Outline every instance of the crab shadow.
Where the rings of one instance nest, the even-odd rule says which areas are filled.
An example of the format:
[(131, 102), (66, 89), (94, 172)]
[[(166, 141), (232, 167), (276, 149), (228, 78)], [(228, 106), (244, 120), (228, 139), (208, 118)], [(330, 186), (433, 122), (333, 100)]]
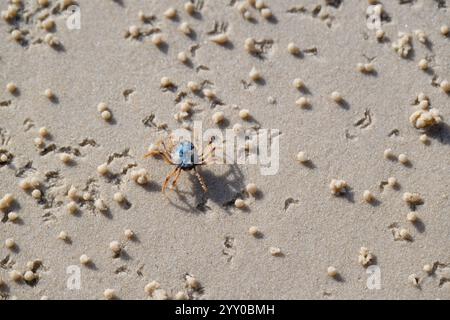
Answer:
[(445, 145), (450, 145), (450, 127), (447, 123), (441, 122), (440, 124), (429, 129), (427, 133), (428, 133), (429, 137)]
[(208, 201), (216, 204), (228, 213), (231, 213), (230, 209), (234, 207), (234, 203), (236, 199), (243, 196), (245, 187), (244, 182), (244, 177), (238, 165), (234, 164), (229, 166), (222, 174), (216, 174), (210, 169), (205, 167), (200, 169), (199, 172), (208, 187), (206, 194), (201, 187), (197, 178), (192, 172), (186, 172), (189, 182), (192, 186), (192, 191), (187, 191), (183, 190), (169, 191), (177, 195), (177, 200), (176, 202), (168, 197), (170, 203), (177, 208), (183, 211), (193, 213), (204, 213), (211, 209), (208, 205)]

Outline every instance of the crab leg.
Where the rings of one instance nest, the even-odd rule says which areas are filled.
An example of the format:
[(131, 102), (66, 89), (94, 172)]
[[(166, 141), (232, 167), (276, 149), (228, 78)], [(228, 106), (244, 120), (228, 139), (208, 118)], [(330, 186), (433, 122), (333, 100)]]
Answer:
[(165, 162), (173, 165), (174, 164), (172, 160), (172, 158), (170, 154), (167, 150), (165, 145), (163, 141), (160, 141), (156, 144), (158, 145), (162, 144), (164, 150), (160, 150), (158, 149), (150, 151), (146, 154), (145, 153), (144, 158), (150, 157), (153, 156), (162, 156)]
[(182, 169), (181, 168), (177, 168), (179, 169), (176, 173), (172, 183), (172, 188), (175, 188), (178, 180), (182, 171)]
[(202, 154), (201, 158), (200, 156), (201, 164), (202, 164), (208, 160), (214, 153), (216, 149), (215, 145), (207, 154)]
[(165, 193), (165, 189), (167, 188), (167, 185), (169, 181), (174, 174), (176, 174), (177, 170), (182, 170), (178, 167), (176, 167), (173, 171), (172, 170), (166, 178), (164, 183), (162, 187), (162, 192)]
[(194, 171), (197, 178), (204, 192), (207, 192), (208, 189), (207, 188), (206, 183), (205, 183), (203, 178), (194, 166)]
[(151, 151), (144, 155), (144, 158), (150, 157), (157, 156), (157, 155), (162, 156), (163, 160), (167, 163), (172, 165), (176, 164), (171, 160), (171, 156), (163, 151)]

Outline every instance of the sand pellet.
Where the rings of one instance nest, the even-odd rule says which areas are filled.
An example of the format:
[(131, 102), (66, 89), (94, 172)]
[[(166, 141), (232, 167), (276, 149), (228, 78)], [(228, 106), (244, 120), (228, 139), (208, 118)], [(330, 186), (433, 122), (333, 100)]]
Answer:
[(58, 235), (57, 239), (58, 238), (60, 240), (67, 241), (69, 239), (68, 235), (66, 231), (61, 231)]
[(301, 98), (297, 99), (295, 103), (300, 107), (302, 108), (306, 108), (310, 106), (310, 100), (306, 97), (299, 97)]
[(184, 22), (182, 23), (181, 23), (178, 29), (184, 34), (186, 35), (190, 35), (192, 32), (192, 30), (189, 24), (190, 23)]
[(56, 47), (60, 45), (61, 44), (58, 38), (54, 35), (50, 33), (47, 33), (44, 38), (44, 42), (48, 44), (49, 46)]
[(153, 35), (152, 36), (151, 41), (154, 45), (159, 46), (161, 46), (164, 42), (164, 38), (162, 34), (158, 33)]
[(364, 201), (369, 203), (373, 202), (374, 198), (374, 196), (369, 190), (365, 190), (363, 193), (363, 197)]
[(281, 254), (281, 249), (278, 247), (269, 247), (269, 253), (273, 256), (280, 256)]
[(33, 141), (36, 147), (41, 148), (45, 145), (45, 141), (40, 137), (38, 137), (33, 140), (35, 141)]
[(185, 112), (187, 113), (191, 111), (192, 109), (192, 103), (189, 101), (185, 101), (180, 104), (180, 110), (181, 112)]
[(39, 5), (40, 6), (45, 7), (49, 5), (49, 0), (39, 0), (37, 1)]
[(0, 199), (0, 209), (4, 210), (5, 209), (9, 208), (15, 200), (13, 195), (9, 193), (8, 193), (4, 195), (3, 198)]
[(47, 19), (43, 21), (41, 25), (43, 29), (47, 30), (48, 31), (52, 30), (55, 26), (55, 22), (51, 19)]
[(241, 199), (236, 199), (234, 205), (235, 203), (235, 207), (241, 209), (245, 207), (246, 205), (245, 201)]
[(248, 184), (247, 184), (246, 188), (245, 188), (248, 193), (252, 195), (254, 195), (258, 192), (258, 188), (256, 184), (254, 183), (250, 183)]
[(13, 270), (9, 272), (9, 276), (12, 281), (17, 282), (18, 282), (22, 281), (23, 277), (22, 273), (20, 273), (20, 272), (16, 270)]
[(292, 42), (290, 42), (287, 47), (288, 52), (293, 55), (298, 55), (300, 52), (300, 50), (298, 46), (297, 46)]
[(262, 77), (260, 72), (254, 67), (253, 67), (249, 73), (249, 76), (251, 80), (256, 81), (260, 80)]
[(429, 139), (427, 135), (426, 134), (422, 134), (419, 138), (420, 142), (421, 142), (425, 144), (429, 143)]
[(15, 93), (17, 91), (17, 87), (15, 83), (11, 82), (7, 84), (6, 87), (7, 91), (9, 91), (11, 93)]
[(38, 189), (34, 189), (31, 194), (33, 198), (38, 200), (42, 198), (42, 192)]
[(194, 3), (193, 3), (189, 1), (184, 4), (184, 9), (188, 14), (192, 15), (194, 14), (196, 9)]
[(373, 254), (369, 251), (369, 249), (365, 247), (361, 247), (359, 253), (358, 260), (359, 264), (360, 264), (365, 267), (369, 265), (373, 262), (374, 258)]
[(261, 12), (261, 16), (266, 19), (271, 19), (273, 15), (272, 11), (268, 8), (264, 8), (259, 12)]
[(411, 35), (404, 33), (399, 33), (399, 37), (397, 41), (393, 42), (392, 47), (397, 53), (400, 57), (405, 58), (407, 57), (412, 49), (411, 40), (412, 39)]
[(11, 36), (15, 41), (19, 41), (22, 40), (23, 36), (22, 37), (22, 33), (21, 31), (16, 29), (11, 32)]
[(5, 246), (7, 249), (11, 249), (15, 248), (16, 244), (15, 240), (13, 238), (9, 238), (5, 240)]
[(82, 195), (82, 199), (85, 201), (90, 201), (92, 200), (92, 196), (90, 192), (84, 192)]
[(410, 119), (409, 117), (410, 122), (415, 128), (420, 129), (425, 129), (436, 125), (442, 122), (442, 118), (440, 112), (435, 108), (431, 108), (428, 110), (418, 110), (411, 114)]
[(166, 88), (173, 86), (173, 82), (169, 79), (171, 78), (166, 77), (162, 77), (160, 81), (160, 83), (161, 87)]
[(219, 111), (215, 113), (212, 116), (212, 121), (216, 124), (218, 124), (224, 121), (225, 117), (223, 112)]
[(361, 72), (362, 73), (370, 73), (374, 72), (375, 69), (373, 64), (372, 63), (368, 63), (362, 64), (364, 63), (358, 63), (357, 66), (357, 70)]
[(333, 195), (338, 195), (344, 193), (345, 193), (346, 189), (348, 186), (347, 182), (343, 180), (333, 179), (332, 180), (329, 186), (330, 190)]
[(116, 291), (113, 289), (106, 289), (103, 293), (104, 298), (108, 300), (111, 300), (116, 298)]
[(112, 241), (111, 243), (110, 241), (109, 247), (113, 253), (118, 254), (121, 252), (122, 248), (119, 242), (117, 241)]
[(304, 87), (304, 83), (300, 78), (296, 78), (292, 81), (294, 82), (292, 83), (294, 87), (298, 89), (302, 89)]
[(202, 92), (204, 96), (210, 100), (214, 99), (215, 97), (216, 99), (216, 95), (215, 91), (207, 88), (204, 88)]
[(430, 105), (428, 100), (423, 100), (419, 102), (418, 106), (423, 110), (428, 110)]
[(73, 160), (73, 159), (71, 155), (67, 153), (62, 153), (59, 155), (59, 159), (65, 164), (68, 164), (72, 162)]
[(105, 163), (100, 165), (97, 168), (97, 172), (101, 175), (106, 175), (109, 171), (108, 165)]
[(260, 10), (267, 7), (267, 6), (263, 0), (257, 0), (253, 2), (253, 4), (255, 8)]
[(138, 26), (134, 25), (133, 25), (129, 27), (128, 31), (131, 36), (131, 37), (136, 38), (140, 36), (141, 32), (140, 33), (140, 28)]
[(177, 15), (177, 11), (172, 7), (168, 8), (164, 13), (164, 16), (169, 19), (174, 19)]
[(49, 136), (49, 132), (47, 128), (45, 127), (41, 127), (39, 130), (39, 135), (44, 138)]
[(385, 31), (380, 29), (378, 29), (375, 34), (376, 39), (379, 41), (383, 40), (385, 36)]
[(86, 265), (91, 263), (91, 261), (90, 257), (89, 257), (85, 254), (84, 254), (80, 256), (79, 260), (82, 265)]
[(404, 164), (408, 164), (409, 162), (409, 160), (406, 154), (399, 154), (398, 159), (400, 163)]
[(114, 202), (115, 201), (119, 203), (123, 203), (126, 199), (122, 192), (118, 192), (113, 195)]
[(409, 240), (411, 239), (411, 235), (409, 231), (406, 229), (403, 228), (399, 230), (399, 236), (402, 238), (400, 239)]
[(131, 173), (131, 179), (135, 181), (136, 183), (140, 185), (144, 185), (148, 183), (150, 180), (148, 172), (146, 169), (141, 169), (137, 170), (133, 170)]
[(77, 189), (75, 188), (77, 187), (71, 186), (69, 190), (68, 191), (68, 198), (74, 201), (78, 200), (79, 198), (79, 194)]
[(424, 44), (427, 43), (428, 39), (428, 38), (424, 31), (420, 30), (416, 30), (414, 33), (420, 43)]
[(108, 110), (103, 111), (101, 112), (101, 116), (103, 120), (107, 121), (111, 120), (112, 116), (111, 112)]
[(100, 102), (97, 106), (98, 113), (99, 111), (100, 113), (104, 111), (108, 110), (108, 107), (106, 103), (104, 102)]
[(395, 158), (395, 154), (394, 154), (392, 149), (388, 148), (389, 149), (385, 149), (383, 154), (385, 159), (387, 159), (391, 160)]
[(258, 227), (254, 226), (252, 226), (248, 229), (248, 233), (253, 236), (256, 237), (261, 234), (261, 233)]
[(215, 43), (220, 45), (224, 45), (228, 43), (229, 42), (229, 38), (227, 34), (223, 33), (210, 37), (210, 41), (211, 41)]
[(189, 59), (187, 55), (184, 51), (178, 53), (177, 58), (180, 62), (185, 63), (186, 63), (190, 60)]
[(416, 222), (418, 220), (418, 216), (416, 212), (409, 212), (407, 215), (407, 221), (412, 222)]
[(17, 221), (19, 217), (19, 214), (18, 216), (17, 212), (12, 211), (10, 212), (9, 212), (7, 216), (8, 220), (8, 221), (13, 222)]
[(425, 59), (421, 59), (418, 64), (418, 67), (422, 70), (427, 70), (429, 66), (428, 63), (429, 62)]
[(256, 43), (255, 39), (251, 38), (247, 38), (244, 43), (244, 47), (247, 52), (252, 53), (253, 53), (257, 52)]
[(388, 180), (388, 186), (390, 186), (392, 188), (396, 187), (398, 183), (396, 178), (394, 177), (389, 177)]
[(450, 93), (450, 82), (446, 80), (443, 80), (440, 84), (440, 88), (446, 93)]
[(409, 204), (421, 204), (423, 201), (423, 199), (419, 193), (415, 193), (405, 192), (402, 197), (403, 201), (404, 201)]
[(241, 119), (246, 120), (250, 118), (250, 111), (247, 109), (242, 109), (239, 111), (239, 115)]
[(69, 213), (74, 214), (78, 212), (78, 206), (75, 201), (72, 201), (67, 204), (67, 209)]
[(149, 295), (152, 295), (154, 291), (160, 288), (160, 284), (156, 281), (151, 281), (144, 287), (144, 291)]
[(30, 271), (26, 271), (23, 277), (25, 281), (29, 282), (33, 281), (36, 277), (36, 274), (33, 272), (29, 270)]
[(425, 264), (423, 267), (423, 271), (427, 273), (432, 273), (433, 269), (433, 266), (429, 264)]
[(420, 103), (420, 101), (429, 100), (429, 98), (425, 93), (421, 92), (417, 95), (417, 99)]
[(297, 160), (302, 163), (305, 163), (309, 161), (309, 159), (306, 153), (307, 152), (301, 151), (299, 152), (298, 152), (297, 156)]
[(185, 279), (186, 283), (186, 285), (188, 288), (195, 289), (199, 288), (200, 285), (197, 279), (194, 277), (190, 275), (186, 275)]
[(127, 239), (133, 239), (135, 236), (134, 232), (130, 229), (126, 229), (125, 231), (124, 229), (124, 234)]
[(332, 277), (336, 277), (338, 274), (338, 272), (336, 268), (332, 266), (331, 266), (327, 268), (327, 272), (328, 276)]
[(200, 90), (200, 86), (197, 82), (193, 81), (189, 81), (187, 84), (187, 86), (192, 92), (196, 92)]
[(341, 94), (337, 91), (335, 91), (331, 93), (331, 98), (334, 102), (338, 103), (342, 102), (343, 98)]
[(95, 208), (100, 211), (102, 212), (106, 212), (108, 209), (108, 207), (102, 199), (97, 199), (94, 203)]
[(177, 292), (174, 296), (174, 299), (177, 300), (188, 300), (189, 298), (189, 297), (185, 292), (181, 291)]

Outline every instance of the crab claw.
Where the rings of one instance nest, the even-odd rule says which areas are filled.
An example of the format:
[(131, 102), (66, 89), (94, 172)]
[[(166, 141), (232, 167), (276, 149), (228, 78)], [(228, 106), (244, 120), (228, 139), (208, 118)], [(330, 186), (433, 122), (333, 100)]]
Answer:
[(153, 157), (161, 155), (162, 152), (158, 150), (150, 150), (152, 151), (148, 151), (144, 156), (144, 158)]

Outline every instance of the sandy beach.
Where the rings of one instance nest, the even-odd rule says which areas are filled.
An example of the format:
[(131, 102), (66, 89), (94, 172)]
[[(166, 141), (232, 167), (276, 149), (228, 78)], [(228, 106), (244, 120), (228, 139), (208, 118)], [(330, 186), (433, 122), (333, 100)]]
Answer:
[[(162, 1), (127, 0), (19, 1), (0, 0), (0, 257), (0, 299), (450, 299), (450, 31), (450, 1), (285, 0), (247, 1), (226, 0)], [(249, 129), (256, 133), (270, 130), (269, 146), (277, 141), (270, 174), (263, 173), (261, 164), (213, 163), (196, 167), (208, 188), (205, 193), (193, 170), (181, 170), (176, 187), (161, 192), (167, 175), (175, 168), (161, 159), (162, 146), (157, 143), (181, 127), (192, 131), (194, 124), (230, 132)], [(143, 157), (150, 151), (159, 151), (159, 157)]]

